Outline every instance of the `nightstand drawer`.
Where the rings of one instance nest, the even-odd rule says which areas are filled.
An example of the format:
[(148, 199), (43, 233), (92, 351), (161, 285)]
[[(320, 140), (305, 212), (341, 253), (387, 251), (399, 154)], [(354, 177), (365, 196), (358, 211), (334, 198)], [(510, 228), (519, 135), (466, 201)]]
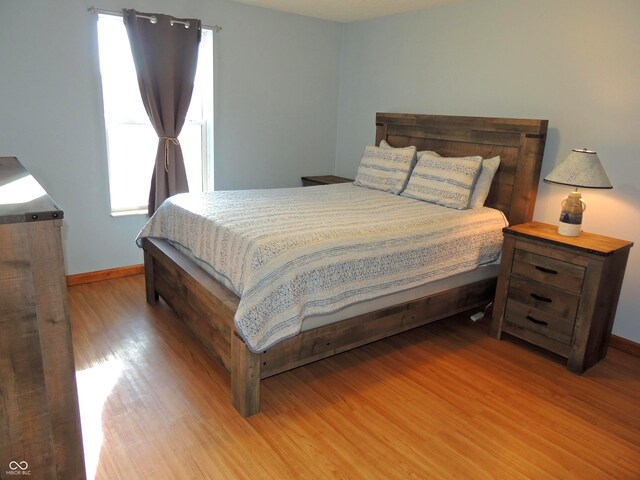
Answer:
[(534, 281), (516, 276), (511, 276), (509, 285), (508, 298), (523, 304), (562, 318), (569, 319), (575, 319), (580, 299), (579, 295), (572, 294), (554, 287)]
[(575, 322), (575, 317), (571, 320), (549, 314), (543, 311), (533, 308), (510, 299), (507, 302), (504, 319), (506, 323), (506, 329), (508, 332), (508, 325), (512, 324), (539, 334), (570, 346), (572, 340)]
[(585, 271), (585, 267), (567, 262), (521, 250), (516, 248), (513, 261), (512, 273), (575, 293), (581, 294)]

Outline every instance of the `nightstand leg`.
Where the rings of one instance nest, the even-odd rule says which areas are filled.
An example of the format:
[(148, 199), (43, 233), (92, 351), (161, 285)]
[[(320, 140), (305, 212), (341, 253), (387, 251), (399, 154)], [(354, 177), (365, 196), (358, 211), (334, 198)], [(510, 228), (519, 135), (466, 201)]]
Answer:
[(571, 372), (577, 374), (581, 374), (585, 371), (584, 364), (584, 358), (578, 358), (570, 356), (567, 362), (567, 369)]

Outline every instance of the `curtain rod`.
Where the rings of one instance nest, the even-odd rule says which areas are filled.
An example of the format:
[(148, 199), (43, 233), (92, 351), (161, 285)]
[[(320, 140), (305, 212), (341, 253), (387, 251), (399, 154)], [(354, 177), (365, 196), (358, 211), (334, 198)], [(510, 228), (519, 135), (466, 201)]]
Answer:
[[(92, 6), (87, 9), (91, 14), (99, 14), (99, 13), (123, 17), (122, 12), (107, 10), (94, 7), (96, 6)], [(139, 15), (138, 13), (137, 17), (146, 19), (150, 20), (150, 22), (155, 24), (157, 22), (157, 18), (155, 16)], [(218, 25), (209, 26), (205, 25), (202, 25), (202, 28), (210, 29), (215, 31), (216, 33), (221, 31), (222, 27)], [(189, 26), (189, 22), (178, 20), (171, 19), (171, 26), (175, 23), (183, 24), (187, 29)]]

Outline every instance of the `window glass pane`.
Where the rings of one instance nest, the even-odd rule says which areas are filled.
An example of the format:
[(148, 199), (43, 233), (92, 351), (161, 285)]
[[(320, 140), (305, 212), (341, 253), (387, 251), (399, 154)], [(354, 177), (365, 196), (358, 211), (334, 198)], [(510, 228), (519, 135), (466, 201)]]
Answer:
[(105, 117), (106, 121), (127, 121), (141, 123), (150, 123), (141, 99), (134, 65), (127, 34), (121, 17), (110, 15), (99, 15), (98, 26), (99, 55), (100, 59), (100, 69), (102, 80)]
[(202, 144), (203, 140), (202, 133), (202, 125), (199, 123), (186, 122), (180, 134), (179, 139), (182, 149), (190, 192), (201, 192), (203, 185), (202, 150)]
[(197, 69), (194, 84), (192, 99), (187, 115), (187, 120), (201, 119), (207, 116), (206, 110), (208, 107), (208, 103), (212, 103), (212, 89), (213, 81), (212, 76), (213, 70), (212, 65), (213, 59), (212, 50), (213, 30), (203, 29), (199, 48)]
[(107, 123), (107, 135), (111, 205), (112, 212), (121, 212), (129, 210), (142, 210), (147, 209), (151, 179), (158, 141), (158, 138), (150, 124), (135, 124)]

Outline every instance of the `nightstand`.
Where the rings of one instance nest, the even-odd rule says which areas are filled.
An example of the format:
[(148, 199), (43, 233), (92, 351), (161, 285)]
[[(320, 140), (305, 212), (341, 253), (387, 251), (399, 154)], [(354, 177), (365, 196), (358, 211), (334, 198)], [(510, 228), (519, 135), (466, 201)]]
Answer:
[(332, 175), (326, 175), (324, 176), (311, 176), (301, 177), (302, 182), (303, 186), (309, 186), (324, 185), (340, 183), (346, 183), (353, 182), (353, 179), (346, 178)]
[(499, 339), (504, 332), (567, 358), (567, 368), (574, 373), (581, 373), (606, 356), (609, 341), (630, 248), (634, 246), (631, 242), (583, 232), (577, 237), (559, 236), (556, 226), (534, 222), (503, 228), (504, 238), (501, 267), (497, 285), (490, 333)]

